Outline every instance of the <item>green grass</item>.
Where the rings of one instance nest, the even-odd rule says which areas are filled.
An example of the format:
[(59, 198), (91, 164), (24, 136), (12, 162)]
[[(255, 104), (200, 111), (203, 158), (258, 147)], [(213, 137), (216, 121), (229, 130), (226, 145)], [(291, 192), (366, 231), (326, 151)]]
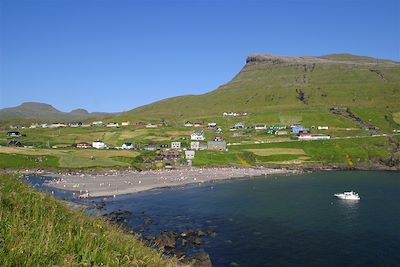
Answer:
[(58, 157), (50, 156), (25, 155), (15, 154), (10, 154), (0, 153), (0, 168), (11, 168), (15, 169), (28, 168), (53, 168), (58, 167), (59, 161)]
[[(244, 149), (279, 148), (290, 148), (303, 149), (306, 155), (309, 159), (304, 162), (335, 163), (349, 163), (350, 158), (353, 164), (362, 163), (377, 163), (381, 160), (389, 156), (389, 145), (386, 137), (369, 137), (371, 138), (349, 139), (326, 140), (322, 141), (303, 141), (278, 143), (251, 145), (234, 146), (230, 147), (231, 154)], [(293, 159), (292, 155), (279, 156), (283, 162), (284, 161)], [(257, 157), (261, 161), (264, 157)], [(270, 161), (267, 156), (265, 161)]]
[(135, 236), (124, 233), (121, 229), (114, 225), (110, 225), (101, 218), (89, 217), (81, 212), (72, 210), (63, 204), (47, 194), (38, 192), (19, 181), (15, 176), (0, 175), (0, 266), (129, 266), (176, 266), (174, 259), (168, 260), (162, 259), (160, 255), (142, 244)]

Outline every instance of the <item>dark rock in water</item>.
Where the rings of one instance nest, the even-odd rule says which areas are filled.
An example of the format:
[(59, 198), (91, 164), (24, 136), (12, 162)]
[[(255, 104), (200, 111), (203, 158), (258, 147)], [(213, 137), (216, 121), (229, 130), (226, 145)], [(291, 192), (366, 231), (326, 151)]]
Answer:
[(172, 232), (165, 232), (156, 237), (155, 241), (155, 245), (159, 248), (163, 250), (170, 250), (175, 248), (176, 246), (176, 234)]
[(200, 230), (198, 232), (197, 230), (197, 235), (198, 237), (202, 237), (207, 235), (207, 233)]
[(146, 240), (151, 241), (155, 240), (155, 237), (150, 235), (146, 237)]
[(138, 230), (138, 232), (144, 232), (145, 230), (145, 229), (142, 225)]
[(100, 202), (102, 203), (95, 204), (95, 208), (99, 210), (103, 209), (106, 205), (105, 202)]
[(195, 238), (193, 241), (193, 244), (197, 245), (201, 245), (205, 243), (204, 242), (203, 240), (199, 238)]
[(148, 225), (153, 223), (152, 217), (151, 219), (150, 217), (145, 220), (145, 224), (147, 224)]
[(129, 211), (122, 211), (118, 210), (120, 211), (115, 211), (108, 214), (104, 214), (103, 216), (114, 222), (119, 223), (119, 224), (128, 222), (128, 219), (129, 217), (132, 213)]
[(189, 242), (185, 239), (182, 239), (181, 241), (181, 245), (183, 246), (187, 246), (185, 245)]
[(193, 267), (212, 267), (212, 263), (210, 258), (208, 254), (204, 252), (200, 252), (188, 257), (181, 261), (184, 264)]

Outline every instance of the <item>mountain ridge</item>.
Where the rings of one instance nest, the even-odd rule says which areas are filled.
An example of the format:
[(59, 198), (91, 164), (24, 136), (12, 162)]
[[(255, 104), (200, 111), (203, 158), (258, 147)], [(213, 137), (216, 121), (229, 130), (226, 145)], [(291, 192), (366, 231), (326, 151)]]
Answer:
[(216, 116), (221, 115), (224, 111), (247, 112), (267, 112), (271, 111), (316, 109), (328, 112), (329, 107), (335, 106), (398, 109), (396, 102), (400, 102), (400, 62), (348, 54), (332, 54), (314, 57), (306, 56), (275, 56), (267, 54), (252, 54), (247, 57), (245, 65), (233, 79), (214, 90), (200, 95), (187, 95), (168, 98), (135, 108), (118, 116), (117, 119), (142, 118), (190, 118)]
[(0, 109), (0, 119), (1, 121), (21, 119), (30, 120), (46, 121), (57, 120), (75, 120), (79, 119), (81, 120), (90, 118), (105, 117), (109, 117), (118, 115), (120, 113), (94, 112), (89, 112), (86, 110), (81, 108), (75, 109), (69, 112), (64, 112), (57, 109), (51, 105), (46, 103), (36, 102), (22, 102), (19, 106), (11, 107)]

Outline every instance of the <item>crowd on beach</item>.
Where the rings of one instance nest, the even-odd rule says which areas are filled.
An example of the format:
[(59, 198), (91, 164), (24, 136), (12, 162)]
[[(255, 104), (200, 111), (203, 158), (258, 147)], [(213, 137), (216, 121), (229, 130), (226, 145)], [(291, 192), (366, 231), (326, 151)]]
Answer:
[(225, 167), (223, 168), (184, 168), (172, 170), (150, 170), (139, 172), (134, 170), (114, 171), (109, 171), (99, 174), (69, 173), (47, 174), (54, 178), (47, 183), (48, 186), (78, 193), (80, 197), (85, 198), (90, 197), (111, 196), (139, 192), (156, 188), (168, 187), (196, 183), (200, 184), (206, 182), (235, 178), (257, 177), (272, 174), (294, 173), (292, 171), (281, 169), (257, 168), (243, 168)]

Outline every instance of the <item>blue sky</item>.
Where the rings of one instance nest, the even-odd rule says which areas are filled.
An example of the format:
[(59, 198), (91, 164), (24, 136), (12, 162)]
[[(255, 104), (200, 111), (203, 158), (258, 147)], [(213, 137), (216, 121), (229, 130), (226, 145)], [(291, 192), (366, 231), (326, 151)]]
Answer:
[(272, 1), (238, 0), (178, 0), (148, 1), (107, 0), (0, 0), (0, 108), (14, 106), (26, 101), (48, 102), (64, 112), (80, 107), (93, 111), (122, 111), (168, 97), (185, 94), (198, 94), (210, 91), (227, 82), (241, 69), (250, 53), (267, 53), (281, 55), (321, 55), (331, 53), (351, 53), (400, 61), (400, 1), (322, 0), (276, 0)]

